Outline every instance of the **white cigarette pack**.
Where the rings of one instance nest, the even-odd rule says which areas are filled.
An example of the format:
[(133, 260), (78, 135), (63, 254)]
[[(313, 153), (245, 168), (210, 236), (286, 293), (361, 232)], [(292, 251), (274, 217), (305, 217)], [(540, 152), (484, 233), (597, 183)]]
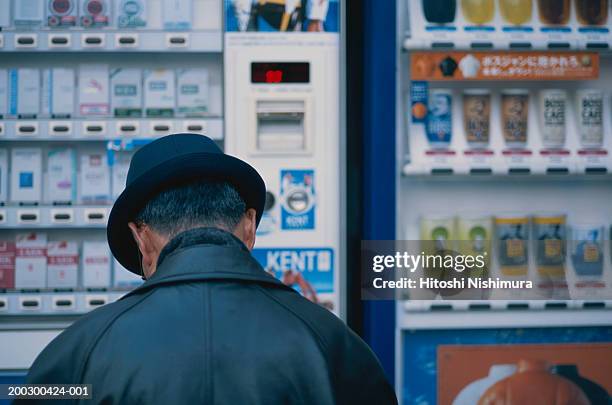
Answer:
[(156, 69), (154, 70), (145, 70), (144, 79), (145, 110), (147, 116), (170, 117), (174, 116), (174, 110), (176, 102), (175, 87), (175, 74), (174, 70), (166, 69)]
[(80, 191), (81, 201), (85, 203), (104, 203), (109, 200), (110, 190), (110, 174), (105, 153), (88, 153), (81, 156), (80, 163)]
[(77, 288), (78, 262), (78, 244), (73, 241), (57, 241), (55, 242), (49, 242), (47, 246), (47, 288)]
[(9, 27), (11, 23), (11, 0), (0, 0), (0, 10), (4, 10), (3, 11), (0, 15), (0, 28)]
[(44, 18), (45, 11), (44, 0), (15, 0), (13, 3), (13, 22), (16, 27), (25, 27), (30, 28), (41, 25)]
[(8, 71), (5, 69), (0, 69), (0, 120), (6, 117), (8, 113)]
[(108, 65), (97, 65), (85, 64), (79, 66), (79, 111), (82, 116), (107, 116), (110, 110), (109, 99), (109, 70)]
[(42, 175), (42, 152), (41, 148), (13, 148), (11, 151), (11, 168), (10, 193), (11, 201), (15, 202), (30, 203), (37, 203), (41, 201), (42, 193), (42, 183), (41, 179)]
[(43, 70), (43, 94), (42, 113), (53, 118), (68, 118), (74, 115), (75, 83), (75, 73), (74, 69), (68, 68), (52, 68)]
[(16, 238), (15, 278), (15, 288), (20, 289), (36, 289), (45, 288), (46, 284), (47, 268), (47, 259), (46, 255), (47, 241), (47, 235), (44, 233), (26, 233), (24, 234), (18, 234)]
[(147, 24), (147, 17), (146, 0), (115, 0), (116, 8), (116, 12), (117, 26), (120, 28), (134, 28), (145, 27)]
[(23, 68), (11, 69), (9, 75), (9, 113), (14, 116), (27, 117), (34, 118), (39, 113), (40, 107), (40, 76), (39, 69)]
[(47, 184), (45, 188), (46, 196), (46, 201), (53, 203), (70, 203), (76, 200), (76, 155), (74, 149), (70, 148), (52, 148), (47, 153)]
[(143, 281), (141, 277), (136, 275), (123, 267), (115, 258), (114, 260), (113, 269), (114, 277), (114, 281), (113, 286), (119, 288), (132, 288), (141, 284)]
[(106, 242), (101, 242), (85, 241), (83, 243), (82, 260), (83, 278), (82, 282), (84, 288), (107, 288), (111, 286), (111, 270), (110, 253), (108, 245)]
[(124, 152), (122, 153), (116, 153), (115, 158), (112, 165), (112, 198), (115, 199), (118, 197), (125, 188), (131, 157), (131, 153)]
[(142, 73), (140, 69), (131, 68), (129, 69), (118, 68), (111, 71), (111, 84), (112, 88), (111, 97), (112, 114), (117, 117), (142, 117)]
[(7, 149), (0, 149), (0, 205), (4, 205), (8, 200), (8, 153)]
[(208, 110), (209, 96), (209, 81), (208, 70), (203, 68), (194, 68), (192, 69), (182, 69), (178, 71), (178, 113), (183, 116), (190, 117), (200, 117), (205, 115)]
[(164, 28), (166, 30), (187, 30), (191, 29), (192, 21), (191, 23), (192, 11), (192, 0), (163, 0), (163, 6)]

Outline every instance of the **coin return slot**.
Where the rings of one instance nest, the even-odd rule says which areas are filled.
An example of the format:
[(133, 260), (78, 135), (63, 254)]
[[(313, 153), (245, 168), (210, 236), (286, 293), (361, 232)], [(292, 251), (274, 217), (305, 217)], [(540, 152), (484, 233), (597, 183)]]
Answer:
[(306, 148), (305, 121), (305, 105), (304, 101), (292, 101), (288, 102), (274, 101), (257, 101), (256, 111), (257, 117), (257, 149), (261, 151), (275, 151), (279, 152), (294, 151), (304, 151)]
[(201, 125), (188, 125), (187, 128), (190, 131), (201, 131), (203, 130), (203, 126)]
[(88, 305), (91, 306), (101, 306), (106, 304), (106, 301), (103, 299), (91, 299), (88, 301)]
[(152, 128), (156, 131), (169, 131), (169, 129), (170, 129), (168, 125), (156, 125)]

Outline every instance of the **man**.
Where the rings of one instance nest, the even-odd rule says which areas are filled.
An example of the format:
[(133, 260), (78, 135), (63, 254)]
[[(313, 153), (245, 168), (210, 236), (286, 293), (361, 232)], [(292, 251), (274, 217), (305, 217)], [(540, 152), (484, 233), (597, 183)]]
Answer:
[(265, 185), (258, 173), (245, 162), (225, 154), (207, 137), (191, 134), (176, 134), (159, 139), (145, 146), (134, 155), (129, 168), (126, 188), (116, 201), (109, 217), (108, 239), (113, 255), (127, 269), (144, 277), (145, 283), (116, 302), (94, 311), (78, 321), (59, 336), (39, 356), (28, 374), (28, 383), (69, 383), (92, 384), (93, 403), (118, 404), (397, 404), (395, 396), (371, 350), (333, 314), (304, 298), (263, 270), (249, 253), (255, 242), (255, 231), (264, 209)]

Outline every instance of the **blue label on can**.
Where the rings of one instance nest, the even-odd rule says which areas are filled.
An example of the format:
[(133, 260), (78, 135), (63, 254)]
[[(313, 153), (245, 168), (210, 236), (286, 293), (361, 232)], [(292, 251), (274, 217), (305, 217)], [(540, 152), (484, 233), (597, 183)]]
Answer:
[(427, 137), (430, 143), (450, 143), (452, 130), (452, 96), (450, 93), (442, 92), (432, 92), (429, 100), (428, 111), (426, 121), (426, 131)]

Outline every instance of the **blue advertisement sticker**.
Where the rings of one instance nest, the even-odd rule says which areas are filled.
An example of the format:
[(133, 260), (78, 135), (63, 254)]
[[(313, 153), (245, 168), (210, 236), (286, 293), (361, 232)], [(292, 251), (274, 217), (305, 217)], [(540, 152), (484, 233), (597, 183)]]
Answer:
[(254, 257), (266, 271), (273, 275), (287, 285), (295, 289), (310, 299), (314, 293), (314, 302), (318, 293), (334, 293), (334, 254), (332, 248), (256, 248), (251, 251)]
[(315, 228), (315, 209), (316, 211), (314, 180), (314, 170), (281, 170), (281, 187), (280, 191), (281, 199), (281, 229), (286, 230), (311, 230)]

